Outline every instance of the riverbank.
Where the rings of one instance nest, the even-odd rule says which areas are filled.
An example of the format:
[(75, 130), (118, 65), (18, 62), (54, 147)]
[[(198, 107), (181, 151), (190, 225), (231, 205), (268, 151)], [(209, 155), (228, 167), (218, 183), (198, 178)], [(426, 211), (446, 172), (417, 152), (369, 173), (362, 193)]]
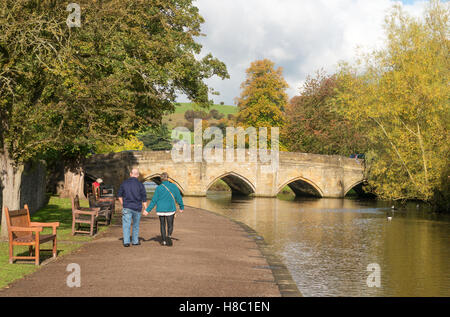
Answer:
[[(196, 297), (201, 296), (212, 297), (275, 297), (300, 294), (284, 286), (281, 273), (282, 265), (274, 266), (274, 258), (265, 258), (263, 244), (258, 242), (257, 235), (248, 228), (219, 215), (196, 208), (186, 207), (186, 211), (175, 219), (172, 247), (160, 246), (159, 220), (154, 213), (142, 218), (140, 231), (141, 245), (124, 248), (121, 241), (122, 231), (119, 211), (117, 223), (112, 225), (109, 230), (74, 252), (49, 263), (36, 272), (9, 285), (7, 289), (0, 290), (0, 296), (151, 296), (162, 297), (169, 296)], [(71, 262), (80, 265), (81, 287), (68, 288), (66, 281), (69, 274), (66, 269)]]

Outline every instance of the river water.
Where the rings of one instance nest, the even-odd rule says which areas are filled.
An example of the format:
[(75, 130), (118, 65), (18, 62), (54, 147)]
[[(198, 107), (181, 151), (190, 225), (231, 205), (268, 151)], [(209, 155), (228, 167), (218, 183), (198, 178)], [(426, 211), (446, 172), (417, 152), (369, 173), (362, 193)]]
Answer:
[[(374, 200), (342, 199), (295, 199), (286, 197), (272, 198), (233, 197), (227, 192), (209, 192), (207, 197), (183, 197), (186, 205), (206, 209), (227, 216), (244, 223), (256, 230), (265, 240), (270, 247), (285, 263), (303, 296), (450, 296), (450, 218), (445, 215), (432, 214), (423, 206), (410, 205), (405, 209), (393, 211), (388, 203)], [(379, 278), (380, 286), (368, 287), (367, 280), (370, 274), (370, 282)], [(378, 263), (380, 270), (376, 272), (368, 271), (368, 264)]]

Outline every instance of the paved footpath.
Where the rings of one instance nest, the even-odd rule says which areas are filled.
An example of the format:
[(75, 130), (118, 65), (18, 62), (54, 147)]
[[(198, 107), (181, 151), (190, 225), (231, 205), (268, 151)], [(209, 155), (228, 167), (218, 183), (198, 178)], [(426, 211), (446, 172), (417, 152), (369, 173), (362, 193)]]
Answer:
[[(0, 296), (120, 296), (195, 297), (202, 296), (229, 297), (279, 297), (281, 294), (267, 261), (257, 243), (242, 226), (224, 217), (199, 209), (186, 207), (186, 211), (175, 218), (172, 247), (160, 246), (159, 220), (153, 210), (149, 216), (141, 218), (140, 233), (142, 240), (140, 246), (123, 247), (121, 222), (111, 226), (107, 232), (100, 234), (92, 241), (83, 245), (79, 250), (45, 264), (40, 270), (13, 283), (9, 287), (0, 291)], [(81, 274), (81, 287), (69, 288), (66, 283), (69, 273), (65, 270), (70, 263), (80, 264)]]

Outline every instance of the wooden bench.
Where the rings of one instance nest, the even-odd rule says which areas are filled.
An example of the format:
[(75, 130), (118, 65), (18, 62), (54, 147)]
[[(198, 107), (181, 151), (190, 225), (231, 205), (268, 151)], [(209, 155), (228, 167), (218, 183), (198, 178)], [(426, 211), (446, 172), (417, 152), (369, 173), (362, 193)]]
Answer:
[(91, 208), (95, 208), (100, 207), (101, 209), (99, 213), (99, 217), (103, 220), (99, 220), (99, 224), (109, 225), (111, 222), (111, 218), (115, 211), (115, 202), (116, 198), (114, 197), (114, 193), (113, 189), (103, 189), (103, 191), (100, 190), (100, 186), (96, 187), (92, 183), (92, 194), (88, 194), (89, 206)]
[[(91, 236), (94, 235), (94, 231), (97, 232), (98, 226), (97, 219), (98, 221), (98, 214), (101, 208), (90, 208), (80, 207), (78, 194), (77, 196), (71, 198), (72, 206), (72, 235), (75, 235), (75, 233), (89, 233)], [(80, 224), (89, 224), (89, 230), (81, 230)]]
[(95, 195), (91, 194), (88, 194), (89, 206), (91, 208), (100, 208), (100, 211), (98, 213), (98, 222), (99, 224), (108, 225), (111, 223), (112, 215), (114, 214), (115, 208), (115, 198), (101, 199), (95, 199)]
[(101, 190), (102, 185), (96, 187), (93, 182), (92, 187), (92, 192), (97, 200), (105, 197), (112, 198), (114, 197), (114, 189), (109, 187), (107, 188), (102, 188)]
[[(8, 228), (9, 242), (9, 263), (12, 264), (16, 259), (25, 260), (34, 259), (36, 265), (40, 265), (40, 250), (40, 244), (47, 243), (45, 242), (53, 241), (53, 247), (51, 251), (53, 252), (53, 258), (56, 258), (57, 254), (56, 228), (60, 226), (59, 222), (46, 223), (36, 222), (30, 222), (30, 216), (29, 209), (27, 204), (25, 204), (23, 209), (10, 211), (6, 206), (4, 209)], [(29, 250), (30, 256), (14, 256), (14, 245), (29, 246)], [(52, 234), (40, 234), (44, 227), (52, 227)], [(33, 245), (35, 253), (33, 257)]]

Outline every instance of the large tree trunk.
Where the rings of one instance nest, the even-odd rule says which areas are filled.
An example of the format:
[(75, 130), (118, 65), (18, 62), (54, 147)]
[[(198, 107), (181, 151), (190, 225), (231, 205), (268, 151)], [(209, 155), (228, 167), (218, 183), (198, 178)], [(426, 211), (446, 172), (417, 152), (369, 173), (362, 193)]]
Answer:
[(84, 171), (82, 167), (78, 167), (74, 168), (66, 167), (64, 177), (64, 190), (61, 192), (60, 197), (72, 197), (78, 195), (80, 199), (85, 199), (84, 190)]
[(4, 206), (8, 207), (8, 209), (13, 210), (20, 209), (20, 194), (22, 179), (22, 174), (24, 169), (24, 165), (20, 163), (16, 165), (10, 157), (8, 152), (6, 148), (4, 148), (2, 153), (0, 153), (0, 167), (1, 175), (2, 199), (1, 235), (2, 239), (7, 237), (7, 229), (6, 218), (4, 215)]

